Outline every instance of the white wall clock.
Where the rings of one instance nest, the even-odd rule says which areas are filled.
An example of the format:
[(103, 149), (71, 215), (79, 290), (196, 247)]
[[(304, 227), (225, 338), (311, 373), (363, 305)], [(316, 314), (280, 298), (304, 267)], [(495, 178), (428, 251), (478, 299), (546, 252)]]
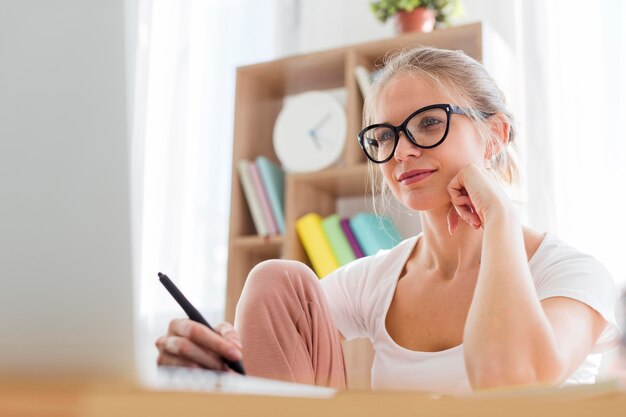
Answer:
[(289, 172), (312, 172), (328, 167), (337, 161), (342, 154), (346, 138), (347, 124), (345, 111), (341, 103), (334, 97), (328, 93), (317, 91), (310, 91), (293, 97), (287, 100), (275, 123), (273, 137), (274, 149), (285, 170)]

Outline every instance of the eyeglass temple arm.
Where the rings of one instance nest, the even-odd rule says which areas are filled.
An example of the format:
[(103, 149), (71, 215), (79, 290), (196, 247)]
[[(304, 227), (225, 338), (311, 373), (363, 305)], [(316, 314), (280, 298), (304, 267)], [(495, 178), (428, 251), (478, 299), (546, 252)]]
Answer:
[[(456, 114), (470, 116), (471, 112), (460, 107), (455, 105), (450, 105), (451, 112), (452, 114)], [(489, 113), (478, 110), (474, 112), (481, 118), (487, 118), (493, 115), (493, 113)]]

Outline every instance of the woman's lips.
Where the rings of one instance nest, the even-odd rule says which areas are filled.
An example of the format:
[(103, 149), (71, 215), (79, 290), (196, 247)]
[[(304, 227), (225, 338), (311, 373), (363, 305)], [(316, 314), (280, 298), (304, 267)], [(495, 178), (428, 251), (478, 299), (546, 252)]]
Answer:
[(418, 182), (428, 177), (433, 174), (437, 170), (412, 170), (403, 173), (398, 177), (398, 181), (404, 185), (407, 185)]

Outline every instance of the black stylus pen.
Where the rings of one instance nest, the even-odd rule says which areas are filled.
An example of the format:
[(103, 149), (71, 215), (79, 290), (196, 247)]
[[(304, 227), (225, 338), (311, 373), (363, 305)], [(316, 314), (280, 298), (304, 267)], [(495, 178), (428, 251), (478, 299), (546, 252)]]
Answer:
[[(187, 299), (171, 280), (166, 275), (158, 272), (159, 280), (182, 308), (191, 320), (202, 324), (208, 327), (210, 330), (215, 331), (199, 312)], [(245, 376), (245, 371), (240, 361), (233, 361), (223, 358), (224, 361), (229, 368)]]

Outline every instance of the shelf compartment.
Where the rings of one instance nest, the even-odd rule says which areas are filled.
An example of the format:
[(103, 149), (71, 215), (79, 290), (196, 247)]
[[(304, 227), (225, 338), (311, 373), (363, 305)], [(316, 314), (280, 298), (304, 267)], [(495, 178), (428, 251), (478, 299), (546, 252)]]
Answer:
[(332, 50), (319, 52), (306, 55), (297, 55), (273, 61), (249, 65), (238, 69), (238, 80), (243, 77), (249, 77), (254, 80), (257, 87), (265, 88), (273, 96), (279, 98), (311, 90), (336, 88), (345, 86), (344, 71), (347, 49), (341, 48)]
[(322, 216), (327, 216), (337, 211), (337, 198), (342, 197), (360, 196), (368, 194), (370, 181), (368, 171), (368, 163), (353, 166), (333, 168), (311, 173), (290, 174), (287, 176), (286, 203), (285, 207), (287, 228), (285, 236), (284, 253), (285, 258), (308, 262), (308, 258), (298, 238), (295, 226), (296, 220), (310, 212), (314, 212)]

